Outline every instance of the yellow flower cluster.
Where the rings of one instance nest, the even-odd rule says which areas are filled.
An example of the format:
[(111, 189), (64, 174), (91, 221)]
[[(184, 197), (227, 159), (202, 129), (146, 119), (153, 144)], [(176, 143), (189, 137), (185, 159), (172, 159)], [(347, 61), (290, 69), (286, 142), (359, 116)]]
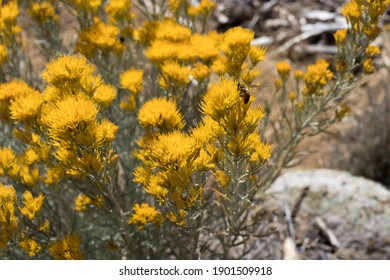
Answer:
[(25, 251), (27, 252), (30, 257), (36, 256), (35, 255), (39, 252), (40, 252), (42, 248), (34, 239), (24, 238), (19, 242), (19, 246)]
[(116, 91), (114, 87), (103, 82), (100, 76), (94, 76), (95, 67), (87, 63), (85, 58), (78, 56), (62, 56), (49, 63), (41, 76), (50, 84), (44, 92), (45, 99), (49, 102), (41, 109), (41, 122), (47, 130), (47, 134), (56, 148), (55, 157), (61, 165), (66, 170), (66, 174), (74, 176), (84, 176), (102, 171), (104, 162), (113, 163), (115, 156), (109, 148), (116, 135), (118, 127), (107, 120), (98, 121), (99, 105), (104, 108), (110, 106), (116, 95)]
[(8, 246), (7, 243), (10, 239), (12, 239), (17, 232), (19, 223), (19, 220), (15, 213), (16, 208), (15, 206), (17, 203), (16, 197), (16, 193), (14, 188), (10, 186), (5, 186), (0, 183), (0, 248), (5, 248)]
[(164, 219), (164, 218), (160, 213), (160, 212), (153, 207), (149, 205), (146, 203), (142, 203), (141, 205), (137, 203), (133, 208), (134, 213), (133, 213), (128, 222), (128, 224), (136, 224), (139, 230), (143, 230), (147, 224), (153, 223), (154, 225), (158, 227), (163, 223)]
[(303, 91), (304, 95), (320, 95), (324, 94), (323, 89), (327, 84), (333, 77), (333, 73), (329, 69), (330, 63), (323, 59), (319, 59), (316, 63), (307, 67), (307, 71), (304, 76), (305, 85)]
[(67, 0), (67, 2), (68, 2), (74, 6), (76, 8), (84, 12), (86, 12), (95, 13), (99, 8), (101, 4), (102, 0)]
[(23, 195), (24, 200), (23, 205), (24, 203), (24, 206), (20, 208), (21, 213), (27, 218), (32, 221), (36, 215), (41, 209), (43, 204), (44, 196), (40, 193), (35, 199), (30, 191), (26, 191)]
[(46, 1), (39, 3), (33, 3), (30, 8), (29, 13), (32, 18), (40, 24), (44, 24), (47, 21), (58, 21), (58, 16), (55, 12), (55, 7), (50, 2)]
[(8, 52), (5, 46), (6, 45), (0, 44), (0, 67), (8, 62)]
[(125, 24), (132, 20), (133, 16), (134, 17), (131, 11), (132, 6), (131, 1), (127, 0), (110, 0), (107, 4), (104, 9), (108, 16), (109, 22), (114, 23), (121, 23)]
[(143, 79), (144, 71), (140, 69), (131, 68), (121, 74), (120, 77), (120, 83), (121, 87), (130, 91), (130, 95), (127, 97), (127, 101), (122, 100), (120, 104), (120, 107), (125, 110), (134, 111), (136, 107), (136, 101), (139, 94), (143, 89), (143, 83), (144, 83)]
[(84, 55), (89, 58), (95, 56), (99, 51), (103, 53), (113, 53), (117, 55), (117, 56), (121, 56), (125, 49), (125, 45), (118, 39), (120, 33), (120, 29), (113, 25), (106, 24), (98, 19), (91, 27), (88, 27), (80, 32), (78, 39), (76, 43), (76, 50), (80, 53)]
[(84, 258), (84, 256), (81, 251), (80, 248), (81, 243), (80, 238), (78, 235), (73, 233), (74, 234), (70, 234), (66, 235), (61, 239), (52, 243), (49, 248), (49, 251), (51, 255), (54, 259), (61, 260), (80, 260)]
[(216, 3), (212, 1), (208, 0), (201, 0), (199, 4), (197, 6), (189, 5), (188, 9), (187, 7), (187, 12), (189, 16), (193, 18), (201, 16), (206, 16), (206, 17), (212, 13), (215, 9), (216, 7)]
[(175, 103), (170, 101), (165, 98), (154, 98), (144, 103), (140, 109), (138, 115), (139, 124), (148, 130), (153, 130), (157, 132), (169, 132), (175, 130), (179, 130), (183, 128), (185, 124), (184, 123), (183, 117), (180, 112), (179, 112)]
[(0, 21), (0, 33), (1, 43), (6, 45), (10, 45), (18, 36), (21, 32), (21, 27), (17, 23), (17, 19), (19, 12), (17, 1), (11, 1), (1, 6)]

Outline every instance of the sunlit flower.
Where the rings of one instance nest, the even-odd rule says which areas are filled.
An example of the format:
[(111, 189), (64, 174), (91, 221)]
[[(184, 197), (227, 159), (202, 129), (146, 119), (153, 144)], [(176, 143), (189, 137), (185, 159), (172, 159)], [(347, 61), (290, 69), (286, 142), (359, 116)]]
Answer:
[(74, 201), (74, 207), (75, 211), (82, 212), (86, 211), (88, 209), (88, 205), (92, 203), (92, 202), (91, 198), (84, 194), (81, 194), (77, 196)]
[(133, 95), (138, 95), (143, 89), (143, 79), (144, 71), (141, 69), (138, 69), (132, 68), (122, 73), (120, 77), (120, 83), (121, 87), (126, 89), (130, 91)]
[(0, 44), (0, 66), (2, 66), (2, 65), (7, 63), (8, 61), (8, 52), (5, 46), (6, 45)]
[(371, 74), (375, 72), (375, 69), (373, 61), (371, 58), (368, 58), (363, 61), (363, 69), (366, 74)]
[(37, 3), (32, 3), (32, 4), (29, 10), (29, 13), (34, 20), (41, 24), (47, 21), (57, 21), (58, 17), (55, 12), (55, 8), (50, 2), (44, 1), (45, 2)]
[(164, 98), (154, 98), (144, 103), (140, 109), (138, 115), (138, 119), (140, 124), (145, 128), (149, 129), (156, 128), (160, 131), (165, 132), (169, 131), (182, 129), (184, 126), (184, 122), (183, 117), (179, 111), (175, 103)]
[(211, 72), (210, 68), (203, 64), (198, 62), (194, 66), (191, 70), (191, 74), (194, 78), (196, 80), (200, 83), (201, 83), (207, 79), (209, 78)]
[(19, 246), (25, 251), (27, 252), (30, 257), (32, 257), (36, 255), (42, 248), (34, 239), (24, 238), (19, 242)]
[(106, 108), (110, 106), (114, 100), (116, 96), (117, 93), (115, 87), (114, 87), (111, 85), (106, 84), (102, 84), (96, 89), (92, 98), (95, 102), (101, 105)]
[(43, 98), (41, 94), (37, 91), (31, 91), (26, 94), (19, 96), (12, 100), (10, 105), (11, 119), (18, 121), (27, 121), (25, 122), (33, 121), (37, 118), (40, 112), (40, 109), (43, 103)]
[(130, 218), (128, 222), (128, 224), (136, 224), (139, 230), (143, 230), (147, 224), (152, 223), (158, 227), (163, 223), (164, 219), (160, 212), (153, 207), (146, 203), (142, 203), (141, 205), (137, 203), (137, 204), (134, 205), (133, 210), (134, 212)]
[(188, 15), (191, 17), (196, 17), (200, 15), (203, 15), (207, 16), (211, 14), (215, 9), (216, 8), (216, 4), (214, 1), (206, 0), (201, 0), (199, 4), (200, 5), (194, 6), (190, 5), (187, 10)]
[(62, 89), (68, 92), (70, 88), (71, 89), (79, 89), (87, 77), (92, 76), (95, 70), (95, 66), (88, 63), (85, 57), (74, 55), (70, 55), (66, 56), (61, 56), (53, 60), (47, 64), (45, 69), (42, 73), (42, 78), (48, 83), (52, 85), (57, 88)]
[(353, 24), (360, 20), (362, 14), (361, 9), (355, 0), (350, 0), (350, 1), (343, 5), (342, 12), (343, 16), (347, 18), (347, 20), (351, 22)]
[(92, 13), (96, 12), (100, 6), (102, 1), (100, 0), (68, 0), (68, 2), (72, 4), (77, 8), (83, 11), (89, 12)]
[(319, 59), (316, 63), (307, 67), (307, 73), (305, 73), (304, 78), (305, 83), (304, 94), (322, 94), (322, 89), (333, 77), (333, 73), (329, 69), (329, 65), (330, 65), (327, 61), (323, 59)]
[(80, 260), (84, 258), (83, 254), (81, 253), (80, 248), (81, 242), (79, 236), (76, 234), (69, 234), (67, 235), (66, 235), (61, 239), (52, 243), (49, 248), (49, 252), (51, 256), (55, 259), (60, 260)]
[(380, 53), (380, 48), (377, 46), (372, 45), (368, 45), (366, 49), (365, 53), (367, 57), (372, 57)]
[(170, 91), (174, 91), (175, 88), (184, 86), (189, 83), (190, 79), (189, 77), (190, 73), (190, 69), (186, 66), (181, 66), (179, 63), (175, 62), (167, 62), (162, 66), (161, 71), (161, 76), (159, 80), (159, 83), (162, 88), (167, 90)]
[(266, 52), (265, 48), (262, 47), (250, 46), (249, 55), (250, 60), (252, 64), (253, 65), (257, 65), (260, 61), (264, 60)]
[[(218, 56), (219, 52), (217, 46), (217, 41), (213, 36), (212, 34), (207, 35), (199, 34), (193, 34), (193, 35), (190, 40), (190, 49), (196, 57), (199, 57), (204, 63), (208, 65)], [(188, 54), (187, 57), (181, 56), (182, 59), (187, 58), (187, 60), (190, 60), (190, 54)]]
[[(96, 118), (98, 111), (96, 105), (86, 97), (82, 95), (75, 96), (70, 96), (53, 104), (51, 104), (43, 111), (42, 122), (47, 126), (50, 137), (55, 140), (61, 140), (80, 139), (81, 136), (88, 137), (92, 133), (96, 125)], [(84, 141), (84, 144), (88, 144), (88, 141)]]
[(289, 75), (291, 70), (291, 66), (289, 62), (285, 61), (280, 61), (275, 64), (275, 66), (279, 75), (280, 75), (282, 79), (287, 79)]
[(222, 188), (226, 188), (229, 185), (231, 178), (226, 172), (220, 170), (216, 170), (214, 173), (214, 177), (215, 177), (218, 183)]
[(96, 141), (99, 145), (103, 145), (111, 143), (115, 138), (118, 130), (118, 126), (107, 120), (103, 120), (98, 126), (96, 129)]
[(341, 45), (342, 45), (346, 42), (346, 38), (348, 30), (346, 29), (342, 29), (338, 30), (333, 34), (336, 44)]
[(127, 0), (110, 0), (106, 6), (104, 7), (105, 11), (109, 17), (109, 21), (112, 22), (118, 22), (116, 21), (122, 22), (129, 21), (133, 18), (133, 14), (131, 12), (132, 5), (131, 1)]
[(40, 211), (42, 207), (44, 198), (43, 194), (40, 193), (37, 197), (33, 197), (31, 192), (30, 191), (26, 191), (23, 195), (24, 200), (23, 202), (24, 206), (20, 208), (21, 213), (30, 220), (34, 219), (34, 218), (39, 211), (40, 213)]
[(76, 43), (76, 50), (82, 54), (88, 57), (94, 56), (98, 50), (105, 53), (112, 52), (119, 56), (121, 55), (125, 49), (125, 45), (117, 38), (120, 34), (120, 29), (115, 26), (106, 24), (101, 21), (97, 21), (92, 26), (82, 30), (80, 34)]
[[(30, 114), (36, 115), (38, 107), (36, 101), (40, 98), (36, 96), (40, 93), (38, 93), (24, 82), (21, 81), (14, 80), (8, 83), (0, 84), (0, 119), (9, 123), (11, 119), (11, 113), (10, 108), (11, 104), (15, 99), (20, 97), (22, 102), (29, 108), (29, 112), (25, 113)], [(28, 103), (28, 97), (24, 98), (24, 96), (32, 96), (33, 101), (31, 105), (27, 105), (26, 102)], [(16, 112), (19, 106), (16, 103), (15, 105)], [(23, 113), (19, 111), (19, 113)]]

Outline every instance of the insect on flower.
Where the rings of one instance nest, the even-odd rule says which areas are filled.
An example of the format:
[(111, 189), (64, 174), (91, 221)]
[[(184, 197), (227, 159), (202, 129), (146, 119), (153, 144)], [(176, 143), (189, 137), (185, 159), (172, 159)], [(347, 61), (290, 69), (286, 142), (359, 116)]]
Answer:
[(243, 100), (245, 105), (246, 104), (249, 102), (250, 98), (250, 91), (247, 87), (242, 84), (238, 83), (237, 86), (240, 96)]

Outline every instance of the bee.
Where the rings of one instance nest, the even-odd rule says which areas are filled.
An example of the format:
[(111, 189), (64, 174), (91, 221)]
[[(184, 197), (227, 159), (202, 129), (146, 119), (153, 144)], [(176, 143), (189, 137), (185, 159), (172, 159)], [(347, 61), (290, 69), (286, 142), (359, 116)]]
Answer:
[(238, 83), (237, 86), (240, 96), (243, 100), (245, 105), (246, 104), (249, 102), (250, 98), (250, 91), (245, 85)]

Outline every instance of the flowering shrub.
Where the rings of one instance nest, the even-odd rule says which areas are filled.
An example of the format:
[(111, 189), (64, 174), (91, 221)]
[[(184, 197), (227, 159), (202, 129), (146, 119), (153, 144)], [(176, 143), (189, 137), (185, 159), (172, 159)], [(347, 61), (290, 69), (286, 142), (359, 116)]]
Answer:
[[(279, 77), (275, 83), (275, 92), (260, 105), (255, 104), (256, 97), (267, 93), (256, 91), (255, 79), (260, 75), (257, 65), (265, 58), (266, 49), (251, 45), (255, 32), (237, 26), (221, 34), (214, 31), (206, 32), (207, 20), (217, 5), (212, 1), (203, 0), (196, 6), (185, 0), (156, 1), (94, 0), (70, 0), (66, 1), (10, 1), (2, 6), (0, 21), (0, 107), (1, 132), (0, 165), (0, 258), (79, 259), (242, 258), (251, 251), (253, 242), (261, 236), (262, 215), (252, 212), (253, 205), (261, 205), (267, 189), (283, 169), (293, 165), (302, 157), (296, 148), (302, 139), (326, 130), (328, 126), (342, 119), (349, 109), (341, 102), (351, 91), (363, 74), (375, 72), (373, 57), (381, 51), (371, 43), (381, 31), (378, 21), (389, 5), (389, 0), (350, 0), (341, 8), (350, 28), (334, 33), (338, 51), (335, 59), (320, 59), (305, 70), (296, 70), (286, 61), (277, 62), (276, 69)], [(39, 77), (33, 75), (24, 48), (18, 17), (22, 13), (28, 14), (47, 65)], [(59, 35), (61, 12), (67, 10), (78, 22), (77, 40), (70, 47), (65, 45)], [(296, 83), (293, 91), (288, 90), (291, 78)]]

